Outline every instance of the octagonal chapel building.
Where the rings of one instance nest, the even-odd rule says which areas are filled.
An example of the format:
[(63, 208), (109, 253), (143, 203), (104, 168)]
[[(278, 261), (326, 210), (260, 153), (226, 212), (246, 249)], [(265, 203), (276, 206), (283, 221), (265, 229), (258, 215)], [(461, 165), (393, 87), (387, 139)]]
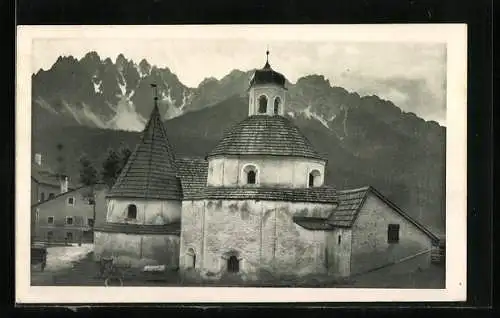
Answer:
[(310, 142), (284, 114), (287, 107), (285, 77), (271, 68), (267, 60), (264, 67), (255, 71), (249, 84), (248, 117), (228, 130), (215, 148), (204, 158), (176, 158), (156, 105), (144, 130), (143, 136), (108, 195), (106, 222), (95, 230), (95, 257), (113, 256), (117, 262), (129, 263), (133, 266), (162, 265), (184, 272), (188, 271), (216, 278), (232, 272), (246, 279), (258, 279), (262, 274), (293, 275), (322, 274), (344, 277), (408, 259), (413, 267), (426, 268), (430, 263), (431, 248), (438, 238), (371, 186), (337, 191), (334, 187), (324, 184), (326, 159), (316, 151)]

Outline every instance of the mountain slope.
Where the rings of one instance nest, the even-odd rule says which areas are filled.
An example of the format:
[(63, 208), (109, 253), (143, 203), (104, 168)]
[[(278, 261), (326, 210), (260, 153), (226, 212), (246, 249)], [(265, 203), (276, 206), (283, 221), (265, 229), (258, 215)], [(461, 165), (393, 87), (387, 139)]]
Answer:
[[(444, 170), (444, 149), (437, 147), (424, 147), (425, 142), (420, 141), (419, 136), (404, 132), (400, 132), (398, 127), (386, 124), (383, 120), (373, 117), (369, 110), (358, 108), (351, 111), (346, 119), (340, 114), (329, 124), (333, 127), (347, 127), (349, 133), (340, 139), (334, 131), (322, 125), (318, 120), (303, 114), (294, 115), (293, 121), (320, 152), (326, 154), (328, 160), (326, 182), (339, 188), (356, 187), (369, 184), (374, 186), (417, 219), (440, 233), (444, 228), (444, 194), (443, 190)], [(235, 96), (215, 105), (174, 118), (166, 122), (167, 133), (177, 155), (203, 156), (213, 148), (221, 137), (224, 131), (247, 116), (247, 98)], [(34, 140), (35, 151), (43, 151), (49, 161), (56, 163), (52, 150), (58, 142), (67, 145), (65, 151), (66, 161), (74, 164), (68, 168), (71, 175), (76, 179), (78, 174), (77, 158), (84, 152), (95, 159), (96, 164), (101, 163), (108, 147), (118, 148), (122, 143), (132, 148), (139, 139), (139, 133), (114, 130), (90, 128), (82, 126), (64, 127), (64, 134), (57, 126), (44, 129), (42, 138)]]
[[(78, 178), (78, 157), (85, 152), (100, 165), (108, 147), (118, 148), (122, 142), (133, 148), (153, 107), (150, 83), (157, 83), (160, 100), (160, 112), (166, 123), (171, 142), (179, 155), (203, 156), (215, 146), (224, 131), (247, 116), (247, 89), (251, 71), (234, 70), (220, 80), (208, 78), (195, 88), (186, 87), (169, 69), (152, 66), (144, 59), (137, 64), (120, 54), (114, 62), (110, 59), (102, 60), (94, 51), (79, 60), (72, 57), (60, 57), (48, 71), (42, 70), (33, 75), (32, 89), (33, 125), (33, 151), (42, 152), (49, 164), (56, 165), (56, 144), (63, 143), (68, 169), (74, 181)], [(333, 85), (321, 75), (311, 75), (300, 78), (295, 84), (287, 82), (286, 112), (312, 142), (314, 146), (328, 157), (327, 182), (340, 188), (373, 185), (419, 220), (440, 232), (444, 229), (444, 197), (446, 129), (434, 122), (424, 120), (412, 113), (405, 113), (390, 101), (374, 96), (363, 96)]]

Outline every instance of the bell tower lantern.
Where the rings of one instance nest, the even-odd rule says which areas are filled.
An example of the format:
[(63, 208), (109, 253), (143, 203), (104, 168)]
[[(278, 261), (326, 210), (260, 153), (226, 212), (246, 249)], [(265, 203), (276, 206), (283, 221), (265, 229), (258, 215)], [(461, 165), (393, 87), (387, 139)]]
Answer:
[(249, 116), (256, 115), (283, 116), (285, 113), (285, 95), (286, 89), (285, 85), (286, 79), (282, 74), (277, 72), (272, 69), (269, 63), (269, 49), (266, 52), (266, 62), (263, 68), (255, 71), (250, 80), (249, 95)]

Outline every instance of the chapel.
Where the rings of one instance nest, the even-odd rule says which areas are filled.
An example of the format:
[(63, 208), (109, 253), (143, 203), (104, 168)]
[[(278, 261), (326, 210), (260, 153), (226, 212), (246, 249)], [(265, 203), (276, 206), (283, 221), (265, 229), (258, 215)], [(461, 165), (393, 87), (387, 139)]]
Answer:
[(320, 274), (344, 277), (396, 262), (402, 259), (410, 259), (414, 267), (427, 267), (430, 263), (430, 250), (438, 238), (370, 185), (352, 189), (339, 189), (324, 183), (327, 161), (286, 115), (286, 77), (271, 67), (268, 50), (265, 65), (254, 72), (249, 82), (248, 95), (248, 117), (228, 130), (216, 146), (203, 158), (177, 158), (169, 142), (166, 128), (161, 119), (156, 101), (140, 142), (133, 152), (107, 197), (106, 221), (95, 229), (95, 257), (107, 256), (134, 266), (163, 265), (181, 272), (193, 272), (205, 277), (217, 278), (227, 274), (237, 275), (248, 280), (259, 279), (264, 273), (272, 275), (290, 274), (297, 275)]

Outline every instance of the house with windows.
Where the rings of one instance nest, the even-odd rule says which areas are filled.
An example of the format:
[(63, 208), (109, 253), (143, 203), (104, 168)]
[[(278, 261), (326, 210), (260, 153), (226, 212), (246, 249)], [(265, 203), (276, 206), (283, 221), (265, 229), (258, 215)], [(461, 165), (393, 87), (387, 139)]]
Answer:
[(42, 155), (38, 152), (34, 157), (34, 161), (31, 166), (31, 206), (40, 202), (42, 202), (64, 192), (74, 189), (74, 186), (70, 184), (68, 177), (60, 177), (46, 165), (42, 161)]
[(155, 97), (154, 107), (141, 139), (108, 195), (105, 221), (95, 229), (95, 258), (112, 257), (117, 262), (139, 267), (146, 265), (162, 265), (216, 279), (228, 275), (235, 275), (248, 280), (258, 280), (267, 275), (298, 275), (321, 274), (339, 277), (347, 277), (399, 262), (406, 262), (408, 271), (429, 266), (432, 245), (437, 241), (437, 237), (371, 186), (360, 187), (355, 189), (338, 189), (324, 182), (327, 159), (319, 153), (286, 115), (285, 77), (271, 68), (268, 60), (265, 66), (254, 73), (249, 82), (248, 117), (228, 130), (214, 149), (203, 158), (177, 158), (169, 142), (167, 131), (161, 119)]
[[(89, 243), (93, 242), (93, 230), (95, 219), (96, 209), (105, 209), (94, 204), (95, 202), (89, 195), (91, 187), (83, 186), (54, 196), (32, 206), (32, 236), (34, 241), (70, 243)], [(103, 186), (97, 184), (95, 187), (96, 197), (103, 191)]]

